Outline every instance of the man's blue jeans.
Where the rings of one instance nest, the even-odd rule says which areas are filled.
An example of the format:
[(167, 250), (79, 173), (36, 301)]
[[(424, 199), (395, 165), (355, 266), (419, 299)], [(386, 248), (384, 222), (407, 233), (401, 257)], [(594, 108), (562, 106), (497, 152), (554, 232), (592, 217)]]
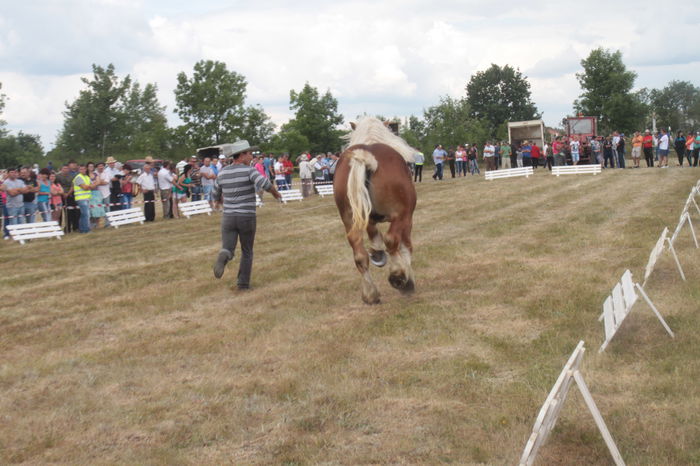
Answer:
[(437, 163), (435, 166), (435, 172), (433, 176), (433, 179), (438, 179), (442, 180), (443, 178), (443, 164), (441, 163)]
[(202, 187), (200, 186), (192, 186), (194, 187), (190, 188), (191, 192), (191, 201), (197, 201), (201, 200)]
[(24, 202), (24, 212), (23, 210), (24, 218), (24, 223), (35, 223), (35, 216), (37, 208), (37, 202)]
[(9, 231), (7, 227), (10, 223), (10, 219), (8, 218), (9, 214), (8, 213), (7, 206), (3, 204), (3, 236), (5, 237), (9, 237)]
[(20, 207), (6, 207), (8, 219), (8, 225), (14, 225), (21, 224), (25, 223), (23, 214), (24, 212), (24, 206)]
[(89, 204), (90, 200), (88, 199), (76, 201), (80, 211), (79, 226), (79, 233), (90, 233), (90, 221), (89, 223), (90, 215)]

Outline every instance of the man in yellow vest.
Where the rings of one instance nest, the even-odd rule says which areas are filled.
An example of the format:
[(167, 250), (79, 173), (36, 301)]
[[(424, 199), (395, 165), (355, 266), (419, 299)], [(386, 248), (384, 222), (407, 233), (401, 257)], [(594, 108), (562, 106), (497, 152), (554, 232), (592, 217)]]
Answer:
[(82, 163), (79, 167), (79, 172), (73, 180), (73, 188), (75, 201), (80, 211), (79, 228), (80, 233), (90, 233), (90, 223), (89, 225), (90, 213), (89, 204), (91, 196), (91, 192), (94, 188), (89, 177), (86, 174), (86, 165)]

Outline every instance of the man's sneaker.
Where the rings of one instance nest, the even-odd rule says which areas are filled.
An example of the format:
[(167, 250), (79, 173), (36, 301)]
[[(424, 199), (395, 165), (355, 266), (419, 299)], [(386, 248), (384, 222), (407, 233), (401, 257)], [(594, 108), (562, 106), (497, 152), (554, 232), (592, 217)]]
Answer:
[(227, 263), (234, 257), (228, 250), (222, 249), (219, 253), (213, 267), (214, 276), (218, 279), (222, 277)]

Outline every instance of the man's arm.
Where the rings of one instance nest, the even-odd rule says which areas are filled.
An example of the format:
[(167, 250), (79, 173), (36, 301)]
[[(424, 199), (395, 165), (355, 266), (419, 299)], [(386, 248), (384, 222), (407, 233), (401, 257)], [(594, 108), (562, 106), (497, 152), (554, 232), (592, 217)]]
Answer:
[(270, 183), (270, 187), (267, 191), (272, 194), (275, 199), (280, 200), (281, 200), (282, 196), (281, 195), (278, 191), (274, 184)]

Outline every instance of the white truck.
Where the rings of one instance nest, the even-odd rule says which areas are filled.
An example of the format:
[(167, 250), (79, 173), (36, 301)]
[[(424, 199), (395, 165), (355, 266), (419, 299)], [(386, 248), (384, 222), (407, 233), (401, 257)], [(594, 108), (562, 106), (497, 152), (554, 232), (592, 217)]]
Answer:
[(543, 120), (530, 120), (526, 121), (508, 122), (508, 139), (510, 144), (519, 144), (525, 140), (536, 143), (540, 148), (544, 147), (545, 137), (545, 126)]

